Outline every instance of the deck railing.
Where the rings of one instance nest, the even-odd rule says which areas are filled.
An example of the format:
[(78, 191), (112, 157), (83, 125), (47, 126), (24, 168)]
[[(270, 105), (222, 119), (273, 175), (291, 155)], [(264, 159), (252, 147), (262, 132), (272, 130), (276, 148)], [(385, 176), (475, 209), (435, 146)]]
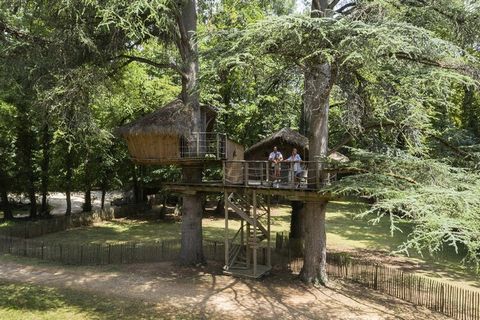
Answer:
[(180, 158), (185, 159), (206, 159), (221, 160), (226, 159), (227, 151), (227, 139), (225, 134), (206, 132), (194, 132), (188, 137), (182, 138), (180, 146)]
[(323, 161), (283, 161), (276, 164), (270, 161), (223, 161), (223, 183), (226, 185), (239, 185), (291, 189), (300, 189), (317, 190), (331, 183), (337, 179), (337, 175), (334, 170), (339, 166), (337, 164)]

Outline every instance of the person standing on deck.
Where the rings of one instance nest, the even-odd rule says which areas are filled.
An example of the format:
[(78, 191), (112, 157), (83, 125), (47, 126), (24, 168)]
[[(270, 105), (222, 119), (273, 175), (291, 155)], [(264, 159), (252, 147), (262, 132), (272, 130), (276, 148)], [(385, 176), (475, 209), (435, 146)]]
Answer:
[(273, 149), (268, 158), (268, 161), (270, 161), (274, 174), (273, 173), (274, 178), (274, 182), (276, 182), (280, 177), (280, 164), (283, 159), (281, 152), (280, 153), (275, 145)]
[(298, 153), (296, 148), (293, 148), (291, 156), (285, 161), (293, 162), (293, 166), (291, 166), (291, 169), (293, 169), (294, 177), (296, 183), (298, 183), (297, 186), (298, 188), (302, 177), (303, 172), (301, 164), (302, 159)]

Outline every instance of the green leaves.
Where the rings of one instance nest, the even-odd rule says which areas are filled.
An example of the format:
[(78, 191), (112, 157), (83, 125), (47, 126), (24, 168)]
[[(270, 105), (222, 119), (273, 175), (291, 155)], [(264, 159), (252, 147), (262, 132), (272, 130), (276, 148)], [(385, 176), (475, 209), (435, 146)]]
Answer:
[[(383, 155), (357, 150), (353, 150), (351, 166), (364, 169), (369, 173), (352, 175), (342, 179), (326, 190), (335, 194), (363, 196), (375, 199), (374, 203), (370, 209), (359, 216), (364, 217), (378, 216), (373, 221), (385, 216), (389, 217), (392, 223), (391, 229), (392, 233), (399, 230), (402, 221), (413, 222), (414, 226), (413, 231), (408, 235), (408, 240), (398, 250), (407, 253), (412, 250), (422, 253), (438, 254), (447, 246), (454, 247), (458, 254), (464, 257), (466, 262), (472, 263), (480, 269), (480, 223), (478, 218), (480, 214), (480, 175), (472, 171), (453, 167), (435, 160), (417, 158), (401, 152), (395, 151), (388, 155)], [(411, 183), (406, 178), (416, 183)]]

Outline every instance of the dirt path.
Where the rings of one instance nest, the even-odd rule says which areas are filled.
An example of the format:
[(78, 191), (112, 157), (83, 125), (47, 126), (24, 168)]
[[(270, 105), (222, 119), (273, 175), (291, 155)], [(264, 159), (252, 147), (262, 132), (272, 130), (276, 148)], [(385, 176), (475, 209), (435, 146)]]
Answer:
[(108, 267), (63, 267), (47, 265), (43, 266), (34, 266), (16, 262), (0, 261), (0, 278), (5, 280), (32, 283), (41, 285), (101, 293), (110, 296), (120, 296), (158, 304), (161, 309), (170, 308), (181, 310), (191, 310), (206, 319), (370, 319), (448, 319), (423, 308), (418, 308), (406, 302), (388, 297), (352, 284), (337, 282), (328, 288), (311, 288), (303, 285), (289, 275), (275, 274), (260, 281), (256, 281), (225, 276), (219, 273), (219, 266), (212, 265), (208, 269), (196, 270), (176, 267), (169, 263), (143, 264)]

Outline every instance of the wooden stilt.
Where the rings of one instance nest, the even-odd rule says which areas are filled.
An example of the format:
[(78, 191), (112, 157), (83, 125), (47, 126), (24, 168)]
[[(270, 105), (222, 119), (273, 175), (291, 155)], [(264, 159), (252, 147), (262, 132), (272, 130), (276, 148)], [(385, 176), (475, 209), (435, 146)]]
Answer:
[(271, 268), (271, 220), (270, 201), (270, 195), (266, 195), (267, 201), (267, 247), (267, 267)]
[(252, 193), (252, 197), (253, 217), (253, 224), (254, 222), (253, 229), (253, 253), (252, 251), (253, 259), (253, 276), (256, 277), (257, 275), (257, 203), (256, 192), (255, 189)]
[(229, 220), (228, 211), (228, 194), (225, 190), (224, 194), (225, 212), (225, 232), (224, 236), (225, 246), (225, 269), (228, 269), (229, 261), (229, 244), (228, 225), (228, 218)]

